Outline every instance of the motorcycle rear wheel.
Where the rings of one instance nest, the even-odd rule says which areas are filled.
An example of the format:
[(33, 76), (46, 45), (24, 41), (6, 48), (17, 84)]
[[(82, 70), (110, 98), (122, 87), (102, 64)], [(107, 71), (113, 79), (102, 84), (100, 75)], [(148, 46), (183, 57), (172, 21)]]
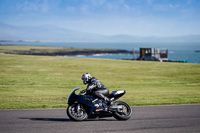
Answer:
[(127, 120), (131, 117), (132, 113), (132, 108), (126, 103), (121, 101), (117, 101), (116, 103), (115, 101), (115, 106), (122, 106), (122, 110), (120, 110), (113, 112), (113, 117), (117, 119), (118, 120)]
[(82, 121), (86, 119), (87, 119), (88, 116), (84, 108), (80, 106), (79, 110), (77, 110), (78, 106), (78, 104), (71, 104), (73, 105), (69, 105), (66, 111), (68, 116), (71, 120), (78, 121)]

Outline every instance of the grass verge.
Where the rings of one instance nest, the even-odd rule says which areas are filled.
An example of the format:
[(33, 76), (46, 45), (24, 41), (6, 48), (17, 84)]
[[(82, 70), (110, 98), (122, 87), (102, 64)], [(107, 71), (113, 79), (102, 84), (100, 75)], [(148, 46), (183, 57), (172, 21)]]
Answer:
[(81, 77), (82, 73), (88, 72), (93, 76), (101, 80), (103, 84), (107, 86), (111, 91), (118, 90), (126, 90), (127, 93), (120, 99), (131, 105), (150, 105), (173, 104), (179, 104), (200, 103), (200, 64), (191, 64), (155, 62), (132, 61), (124, 60), (89, 59), (83, 58), (56, 57), (44, 56), (9, 55), (4, 54), (0, 54), (0, 109), (15, 109), (38, 108), (63, 108), (68, 106), (66, 102), (69, 94), (75, 87), (81, 87), (83, 90), (86, 86), (82, 84)]

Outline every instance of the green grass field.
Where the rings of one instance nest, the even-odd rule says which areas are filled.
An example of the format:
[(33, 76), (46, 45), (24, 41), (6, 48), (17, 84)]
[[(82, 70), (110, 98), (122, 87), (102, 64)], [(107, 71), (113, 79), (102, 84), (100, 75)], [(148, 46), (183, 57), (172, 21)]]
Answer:
[(107, 86), (111, 91), (118, 90), (126, 90), (127, 93), (120, 99), (125, 101), (132, 105), (149, 105), (172, 104), (179, 104), (200, 103), (200, 64), (179, 63), (149, 62), (138, 61), (118, 60), (94, 59), (61, 57), (38, 56), (14, 55), (0, 54), (0, 109), (14, 109), (37, 108), (62, 108), (67, 107), (67, 98), (73, 88), (80, 87), (85, 90), (86, 86), (82, 84), (81, 75), (86, 72), (88, 72), (93, 76), (101, 80), (103, 84)]

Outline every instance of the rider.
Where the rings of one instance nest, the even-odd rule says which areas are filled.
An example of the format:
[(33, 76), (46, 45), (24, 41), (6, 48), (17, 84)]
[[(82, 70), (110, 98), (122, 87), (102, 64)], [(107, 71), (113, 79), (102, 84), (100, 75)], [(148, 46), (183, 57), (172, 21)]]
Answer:
[(91, 94), (95, 97), (99, 98), (103, 100), (108, 104), (110, 104), (110, 99), (107, 97), (105, 96), (109, 95), (109, 91), (99, 80), (94, 77), (93, 77), (88, 73), (84, 73), (82, 76), (83, 83), (86, 85), (87, 84), (88, 84), (86, 89), (81, 92), (86, 92), (87, 90), (87, 93)]

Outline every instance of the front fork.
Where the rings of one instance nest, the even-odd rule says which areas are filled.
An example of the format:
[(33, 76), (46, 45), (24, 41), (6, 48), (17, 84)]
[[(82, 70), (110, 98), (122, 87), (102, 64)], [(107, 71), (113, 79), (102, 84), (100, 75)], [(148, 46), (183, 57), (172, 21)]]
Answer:
[(80, 106), (81, 106), (79, 102), (77, 105), (77, 109), (78, 113), (80, 110)]

